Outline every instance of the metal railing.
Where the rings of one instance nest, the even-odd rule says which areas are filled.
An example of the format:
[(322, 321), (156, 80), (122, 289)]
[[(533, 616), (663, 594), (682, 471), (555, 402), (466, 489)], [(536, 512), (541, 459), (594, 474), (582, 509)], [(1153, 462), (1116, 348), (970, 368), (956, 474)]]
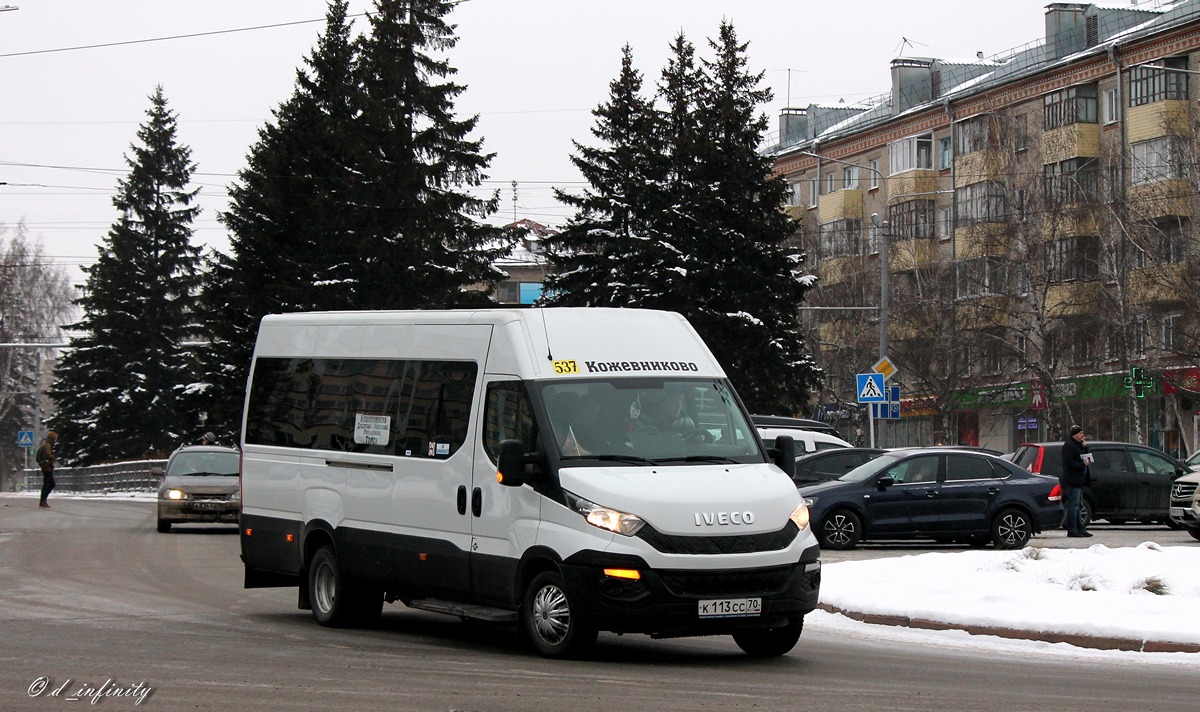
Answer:
[[(122, 492), (151, 492), (156, 490), (162, 478), (151, 475), (150, 471), (152, 467), (165, 467), (167, 460), (140, 460), (85, 467), (66, 467), (56, 468), (54, 472), (56, 492), (99, 493)], [(42, 475), (39, 469), (26, 469), (22, 471), (26, 491), (39, 491), (42, 484)]]

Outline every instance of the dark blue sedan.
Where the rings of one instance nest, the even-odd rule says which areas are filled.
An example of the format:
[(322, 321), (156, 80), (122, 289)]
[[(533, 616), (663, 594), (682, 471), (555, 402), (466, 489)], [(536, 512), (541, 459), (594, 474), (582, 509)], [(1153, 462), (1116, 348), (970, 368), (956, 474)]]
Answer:
[(837, 480), (798, 488), (810, 508), (810, 515), (822, 547), (829, 549), (851, 549), (863, 540), (926, 539), (983, 546), (990, 542), (1000, 549), (1023, 548), (1035, 533), (1057, 526), (1061, 519), (1060, 492), (1056, 479), (1031, 473), (998, 457), (975, 451), (964, 451), (941, 448), (892, 450), (847, 472)]

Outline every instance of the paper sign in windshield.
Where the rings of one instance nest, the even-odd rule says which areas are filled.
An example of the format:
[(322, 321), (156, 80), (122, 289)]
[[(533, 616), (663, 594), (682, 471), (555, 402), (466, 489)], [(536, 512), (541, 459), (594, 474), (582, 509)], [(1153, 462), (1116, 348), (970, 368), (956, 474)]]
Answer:
[(366, 415), (358, 413), (355, 420), (354, 440), (355, 444), (376, 445), (388, 445), (390, 438), (390, 423), (391, 417), (386, 415)]

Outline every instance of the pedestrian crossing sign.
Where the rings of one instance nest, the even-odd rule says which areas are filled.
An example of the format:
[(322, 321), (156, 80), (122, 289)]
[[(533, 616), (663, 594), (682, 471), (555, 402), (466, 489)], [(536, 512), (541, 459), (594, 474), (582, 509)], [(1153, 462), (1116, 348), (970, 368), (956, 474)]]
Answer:
[(857, 402), (862, 403), (881, 403), (886, 401), (886, 394), (884, 388), (884, 376), (880, 373), (870, 373), (866, 374), (856, 374), (857, 386), (856, 384)]
[(18, 431), (17, 443), (18, 447), (30, 448), (34, 447), (34, 435), (33, 431), (28, 430)]

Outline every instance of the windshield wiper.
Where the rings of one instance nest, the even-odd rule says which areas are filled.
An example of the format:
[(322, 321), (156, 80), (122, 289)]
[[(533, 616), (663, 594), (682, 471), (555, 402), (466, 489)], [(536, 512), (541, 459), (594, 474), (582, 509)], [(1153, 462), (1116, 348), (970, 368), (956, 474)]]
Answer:
[(706, 462), (717, 463), (736, 464), (736, 460), (726, 457), (710, 455), (691, 455), (684, 457), (662, 458), (655, 461), (659, 463), (670, 462)]
[(638, 456), (629, 455), (625, 455), (603, 454), (605, 455), (585, 455), (563, 456), (561, 460), (573, 460), (588, 459), (604, 461), (611, 461), (653, 465), (658, 463), (658, 461)]

